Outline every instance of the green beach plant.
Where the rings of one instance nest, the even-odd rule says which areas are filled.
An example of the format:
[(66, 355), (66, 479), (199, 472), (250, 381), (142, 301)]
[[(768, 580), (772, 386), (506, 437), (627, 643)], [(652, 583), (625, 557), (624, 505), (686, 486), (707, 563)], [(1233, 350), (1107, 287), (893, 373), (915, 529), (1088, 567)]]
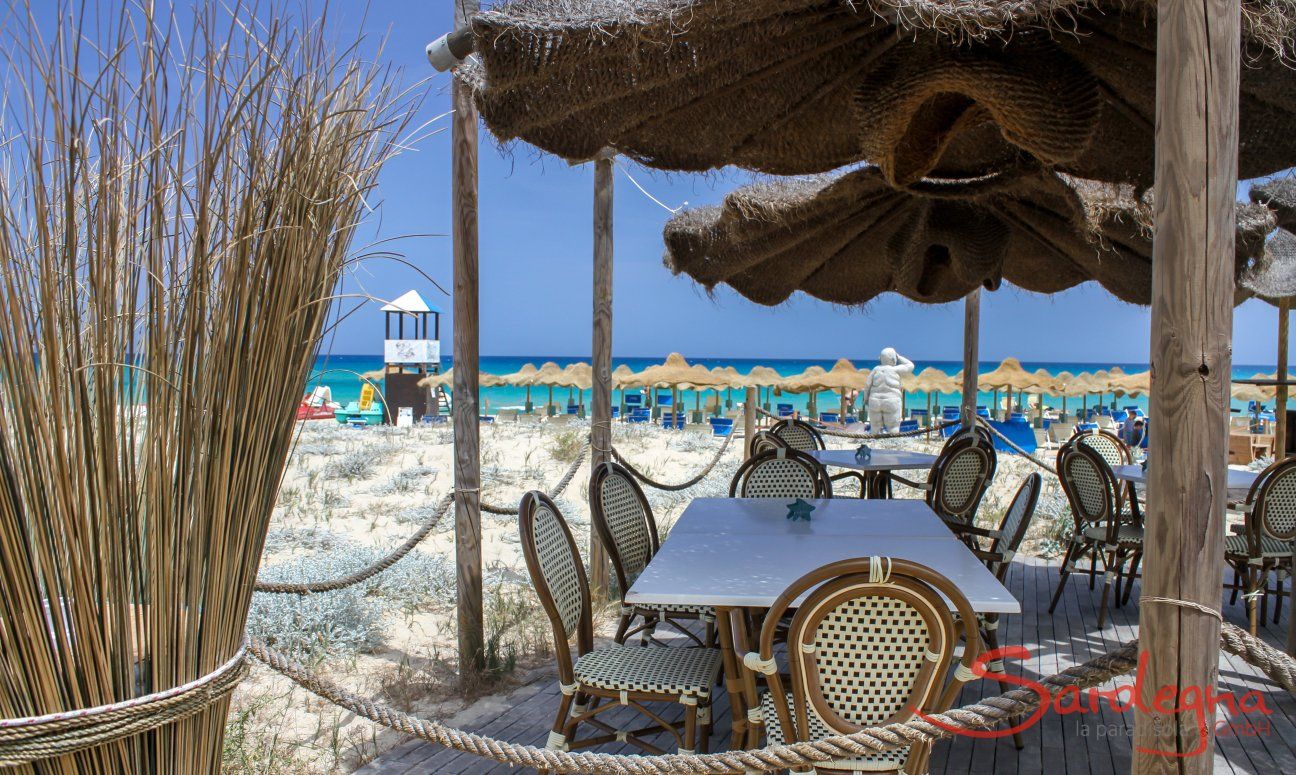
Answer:
[[(166, 689), (206, 676), (239, 653), (266, 532), (294, 435), (294, 411), (334, 306), (334, 293), (382, 165), (397, 150), (416, 96), (399, 92), (388, 68), (360, 60), (325, 12), (294, 16), (282, 3), (207, 3), (181, 15), (149, 3), (58, 3), (52, 13), (12, 0), (1, 35), (6, 105), (0, 158), (0, 520), (0, 717), (13, 718), (95, 707)], [(220, 768), (228, 698), (218, 698), (199, 712), (125, 739), (115, 739), (39, 764), (43, 773), (211, 773)]]

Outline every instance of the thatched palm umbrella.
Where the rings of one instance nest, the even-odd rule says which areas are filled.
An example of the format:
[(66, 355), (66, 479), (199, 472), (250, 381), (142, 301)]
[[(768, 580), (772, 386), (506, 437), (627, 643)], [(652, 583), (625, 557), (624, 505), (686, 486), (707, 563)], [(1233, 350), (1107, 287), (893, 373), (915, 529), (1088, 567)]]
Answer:
[[(866, 159), (880, 166), (889, 182), (901, 187), (926, 176), (971, 177), (1001, 170), (1024, 156), (1067, 173), (1109, 181), (1151, 183), (1154, 113), (1155, 33), (1153, 3), (1023, 3), (1016, 0), (940, 3), (924, 0), (860, 0), (850, 3), (797, 0), (758, 4), (745, 0), (518, 0), (477, 16), (471, 27), (479, 59), (459, 68), (491, 130), (503, 141), (519, 138), (570, 160), (587, 160), (606, 147), (653, 167), (702, 171), (731, 164), (777, 174), (817, 173)], [(1240, 176), (1254, 178), (1296, 165), (1296, 149), (1288, 141), (1287, 128), (1296, 122), (1296, 87), (1278, 57), (1290, 35), (1290, 10), (1280, 0), (1252, 0), (1246, 18), (1241, 85)]]
[(672, 388), (672, 412), (679, 412), (677, 391), (683, 385), (711, 387), (717, 383), (709, 370), (702, 366), (689, 364), (680, 353), (671, 353), (662, 364), (648, 367), (637, 376), (644, 384), (652, 387), (667, 386)]
[(531, 414), (533, 407), (530, 389), (534, 386), (534, 379), (539, 370), (534, 364), (527, 362), (518, 371), (500, 376), (504, 383), (513, 386), (521, 386), (525, 388), (525, 398), (524, 411)]
[[(933, 396), (938, 396), (942, 393), (956, 393), (960, 386), (951, 376), (940, 370), (933, 367), (927, 367), (920, 372), (902, 377), (902, 383), (908, 390), (923, 392), (927, 398), (927, 407), (929, 422), (933, 421)], [(938, 401), (935, 410), (939, 411)]]
[(793, 393), (802, 393), (807, 395), (807, 414), (813, 418), (818, 416), (817, 393), (824, 389), (821, 382), (828, 371), (817, 365), (812, 365), (799, 374), (787, 377), (780, 381), (777, 386), (781, 391)]
[(759, 365), (752, 368), (745, 377), (747, 383), (758, 388), (762, 387), (766, 389), (763, 405), (764, 410), (768, 412), (770, 408), (769, 394), (771, 389), (781, 383), (784, 377), (771, 367)]
[(978, 376), (978, 389), (984, 391), (1007, 390), (1008, 411), (1012, 412), (1012, 390), (1025, 388), (1033, 384), (1033, 378), (1031, 374), (1025, 371), (1018, 360), (1012, 357), (1004, 359), (994, 370)]
[(556, 362), (548, 361), (543, 363), (532, 379), (534, 385), (545, 385), (548, 389), (546, 414), (550, 416), (554, 414), (553, 394), (554, 388), (563, 378), (562, 369)]
[[(927, 304), (956, 301), (979, 287), (995, 289), (1004, 281), (1035, 292), (1052, 293), (1094, 280), (1120, 299), (1141, 305), (1151, 302), (1151, 196), (1136, 197), (1133, 187), (1095, 184), (1028, 167), (967, 181), (923, 180), (903, 190), (892, 189), (878, 168), (867, 167), (842, 175), (761, 183), (734, 190), (721, 205), (682, 211), (669, 220), (664, 232), (667, 265), (710, 289), (724, 282), (752, 301), (769, 305), (780, 303), (799, 290), (826, 301), (858, 305), (890, 291)], [(1275, 225), (1273, 214), (1262, 205), (1238, 207), (1237, 271), (1241, 272), (1263, 253), (1265, 237)]]
[(573, 400), (572, 389), (578, 391), (579, 400), (575, 403), (579, 407), (583, 407), (583, 390), (591, 388), (593, 378), (591, 365), (583, 362), (570, 364), (563, 368), (555, 384), (560, 387), (569, 387), (569, 397), (568, 404), (571, 405)]

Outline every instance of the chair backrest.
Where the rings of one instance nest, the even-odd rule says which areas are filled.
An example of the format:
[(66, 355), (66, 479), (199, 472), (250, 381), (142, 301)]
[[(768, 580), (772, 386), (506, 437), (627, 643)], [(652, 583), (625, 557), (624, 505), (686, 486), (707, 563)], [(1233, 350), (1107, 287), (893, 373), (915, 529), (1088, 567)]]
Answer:
[(788, 448), (787, 442), (767, 431), (759, 431), (753, 434), (750, 450), (753, 456), (760, 453), (775, 449)]
[(977, 433), (965, 433), (945, 445), (933, 466), (926, 498), (927, 502), (937, 514), (944, 518), (970, 522), (992, 480), (997, 464), (997, 458), (993, 446)]
[(771, 426), (769, 432), (785, 441), (790, 448), (805, 452), (824, 449), (825, 445), (822, 437), (817, 429), (805, 422), (797, 419), (783, 419)]
[(523, 555), (533, 586), (552, 625), (559, 677), (562, 682), (570, 684), (574, 679), (570, 641), (575, 637), (579, 656), (592, 649), (593, 639), (590, 592), (584, 566), (569, 527), (558, 508), (548, 496), (535, 490), (523, 494), (519, 510), (519, 526)]
[(832, 497), (831, 483), (823, 466), (812, 457), (791, 448), (779, 448), (755, 454), (742, 463), (732, 480), (729, 492), (729, 497), (760, 498), (815, 498)]
[(1106, 430), (1094, 430), (1078, 433), (1074, 438), (1075, 442), (1092, 448), (1100, 454), (1109, 467), (1131, 464), (1132, 458), (1129, 448), (1116, 434)]
[(1252, 548), (1254, 556), (1260, 556), (1261, 543), (1260, 538), (1261, 534), (1286, 542), (1296, 541), (1296, 458), (1287, 458), (1271, 465), (1263, 472), (1252, 486), (1247, 499), (1251, 509), (1248, 519), (1248, 535), (1252, 540)]
[(1005, 512), (1004, 517), (998, 529), (998, 536), (992, 543), (990, 551), (1001, 558), (988, 564), (1001, 582), (1005, 579), (1011, 559), (1016, 553), (1025, 537), (1036, 508), (1042, 484), (1042, 479), (1039, 473), (1032, 473), (1025, 478)]
[(1068, 501), (1078, 531), (1094, 525), (1108, 523), (1117, 512), (1118, 496), (1116, 482), (1110, 466), (1099, 452), (1091, 446), (1079, 443), (1078, 437), (1059, 450), (1057, 461), (1058, 477)]
[[(762, 627), (758, 657), (763, 665), (772, 666), (779, 622), (803, 593), (809, 596), (797, 606), (787, 633), (787, 662), (791, 676), (792, 708), (775, 703), (785, 741), (811, 741), (818, 726), (830, 733), (850, 733), (868, 726), (904, 722), (917, 712), (941, 712), (949, 707), (982, 648), (976, 627), (963, 628), (967, 644), (951, 679), (951, 667), (959, 637), (951, 607), (961, 621), (975, 622), (975, 615), (965, 596), (952, 582), (927, 567), (905, 560), (875, 557), (844, 560), (817, 569), (797, 580), (776, 600)], [(765, 671), (774, 696), (784, 696), (783, 678), (777, 669)]]
[(638, 483), (628, 469), (616, 462), (608, 462), (594, 468), (589, 485), (589, 499), (592, 521), (600, 541), (605, 548), (614, 568), (622, 598), (659, 548), (659, 539), (654, 516), (646, 497)]

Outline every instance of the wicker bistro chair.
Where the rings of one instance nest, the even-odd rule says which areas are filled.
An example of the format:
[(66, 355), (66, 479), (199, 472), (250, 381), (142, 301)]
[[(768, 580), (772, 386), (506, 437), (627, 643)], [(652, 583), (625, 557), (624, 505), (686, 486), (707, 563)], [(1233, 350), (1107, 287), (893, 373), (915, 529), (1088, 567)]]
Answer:
[(809, 452), (826, 449), (822, 434), (810, 424), (795, 418), (789, 418), (778, 421), (770, 427), (769, 432), (786, 442), (788, 446), (802, 452)]
[[(582, 560), (566, 521), (548, 495), (532, 491), (523, 496), (518, 514), (523, 555), (536, 593), (553, 627), (561, 698), (547, 748), (570, 750), (621, 740), (655, 755), (664, 751), (643, 739), (644, 735), (665, 732), (675, 737), (680, 754), (706, 750), (710, 732), (711, 691), (720, 674), (721, 656), (718, 649), (612, 645), (595, 650), (589, 587)], [(609, 725), (596, 716), (618, 706), (629, 706), (654, 722), (644, 728), (622, 731)], [(678, 703), (686, 707), (684, 721), (672, 725), (644, 706), (645, 702)], [(586, 723), (604, 733), (578, 741), (577, 728)], [(573, 659), (571, 640), (576, 640), (576, 652)]]
[[(1239, 586), (1244, 589), (1251, 634), (1257, 634), (1258, 622), (1267, 618), (1268, 580), (1270, 573), (1275, 574), (1277, 591), (1274, 622), (1279, 620), (1283, 578), (1292, 575), (1294, 550), (1296, 546), (1296, 458), (1289, 458), (1272, 465), (1263, 472), (1250, 489), (1245, 503), (1237, 508), (1245, 514), (1245, 525), (1241, 535), (1230, 535), (1225, 537), (1225, 560), (1234, 570), (1241, 582), (1234, 581), (1232, 600), (1235, 604)], [(1257, 619), (1257, 597), (1260, 597), (1260, 611)]]
[[(1074, 518), (1074, 530), (1060, 570), (1060, 579), (1049, 608), (1049, 614), (1054, 611), (1070, 574), (1074, 572), (1080, 560), (1087, 555), (1091, 558), (1090, 585), (1093, 589), (1099, 560), (1104, 566), (1104, 581), (1098, 620), (1099, 629), (1104, 626), (1110, 588), (1115, 583), (1117, 605), (1122, 602), (1121, 590), (1127, 562), (1130, 567), (1128, 583), (1131, 588), (1142, 553), (1143, 529), (1130, 512), (1121, 511), (1118, 485), (1110, 467), (1102, 455), (1089, 444), (1069, 443), (1059, 451), (1057, 467), (1059, 478)], [(1130, 593), (1126, 588), (1125, 600)]]
[[(1090, 447), (1100, 454), (1109, 467), (1132, 464), (1133, 456), (1128, 445), (1113, 432), (1096, 428), (1088, 431), (1078, 431), (1072, 439), (1076, 443)], [(1118, 507), (1124, 510), (1128, 504), (1131, 512), (1137, 517), (1139, 513), (1136, 492), (1133, 483), (1124, 483), (1118, 490)]]
[[(970, 667), (983, 649), (977, 632), (967, 632), (965, 648), (952, 675), (950, 670), (959, 638), (958, 627), (947, 600), (954, 605), (958, 620), (975, 621), (975, 615), (965, 596), (953, 583), (925, 566), (904, 560), (875, 557), (844, 560), (817, 569), (797, 580), (775, 602), (762, 626), (758, 652), (745, 654), (744, 665), (765, 676), (769, 687), (760, 704), (769, 743), (812, 741), (870, 726), (903, 722), (919, 712), (934, 713), (948, 709), (965, 682), (974, 677)], [(875, 772), (926, 773), (930, 745), (918, 744), (888, 752), (828, 762), (815, 767), (816, 773)], [(781, 674), (775, 656), (780, 620), (795, 608), (787, 638), (786, 659), (790, 679)], [(805, 602), (795, 602), (808, 592)]]
[(753, 456), (766, 451), (789, 447), (786, 441), (768, 431), (759, 431), (753, 434), (750, 451)]
[[(594, 527), (611, 560), (622, 598), (620, 618), (614, 641), (621, 645), (630, 635), (639, 634), (644, 643), (651, 641), (655, 628), (660, 624), (668, 624), (700, 646), (715, 644), (714, 610), (707, 606), (661, 606), (650, 609), (626, 604), (624, 597), (633, 582), (646, 567), (659, 548), (659, 537), (654, 515), (643, 491), (628, 469), (614, 461), (595, 467), (589, 486), (589, 500)], [(706, 628), (703, 640), (680, 622), (689, 620), (703, 622)], [(636, 619), (641, 619), (642, 623), (631, 629)]]
[(997, 457), (992, 444), (988, 443), (979, 434), (967, 433), (946, 444), (933, 465), (928, 480), (922, 483), (912, 481), (893, 473), (891, 479), (925, 492), (925, 501), (946, 522), (956, 529), (972, 524), (979, 505), (994, 476), (997, 466)]
[[(970, 525), (955, 530), (973, 538), (989, 542), (988, 549), (974, 548), (973, 552), (1005, 587), (1012, 559), (1020, 547), (1035, 512), (1042, 485), (1042, 477), (1037, 473), (1033, 473), (1025, 478), (1007, 509), (998, 528), (988, 529)], [(977, 621), (981, 639), (988, 650), (999, 649), (998, 632), (1000, 621), (1000, 614), (977, 614)], [(1001, 660), (996, 660), (988, 664), (989, 669), (996, 673), (1004, 673), (1004, 666)], [(1014, 733), (1014, 742), (1019, 750), (1024, 746), (1020, 733)], [(1007, 691), (1013, 685), (1006, 680), (1001, 680), (999, 685)]]
[(731, 481), (728, 497), (757, 498), (832, 498), (832, 485), (825, 468), (815, 459), (794, 449), (778, 448), (753, 455), (741, 464)]

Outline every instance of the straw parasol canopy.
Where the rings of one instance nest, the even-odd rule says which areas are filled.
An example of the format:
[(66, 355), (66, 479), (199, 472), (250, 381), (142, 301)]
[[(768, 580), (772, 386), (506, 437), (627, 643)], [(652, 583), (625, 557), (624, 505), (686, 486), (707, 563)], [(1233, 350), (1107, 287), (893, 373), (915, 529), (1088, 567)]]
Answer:
[[(936, 2), (929, 0), (779, 0), (516, 0), (476, 16), (471, 25), (478, 57), (459, 69), (489, 127), (502, 140), (521, 139), (572, 161), (587, 160), (608, 146), (649, 166), (698, 172), (731, 164), (774, 174), (819, 173), (863, 160), (877, 164), (892, 184), (903, 187), (925, 176), (966, 177), (996, 172), (1024, 157), (1067, 173), (1093, 179), (1151, 184), (1153, 165), (1155, 46), (1155, 3), (1150, 0), (1093, 0)], [(1296, 147), (1288, 142), (1288, 129), (1296, 118), (1296, 85), (1282, 61), (1292, 48), (1292, 12), (1285, 0), (1247, 0), (1244, 13), (1240, 109), (1239, 177), (1259, 177), (1296, 165)]]
[(563, 369), (554, 362), (548, 361), (543, 364), (532, 378), (534, 385), (544, 385), (551, 386), (558, 385), (563, 377)]
[(560, 387), (567, 387), (583, 390), (592, 388), (592, 366), (588, 363), (581, 362), (571, 364), (563, 368), (554, 384)]
[[(755, 303), (778, 305), (799, 290), (829, 302), (862, 304), (888, 291), (928, 304), (955, 301), (978, 287), (997, 288), (1004, 280), (1027, 290), (1050, 294), (1093, 280), (1124, 301), (1143, 304), (1151, 302), (1151, 195), (1136, 196), (1134, 188), (1083, 181), (1035, 168), (1022, 167), (972, 180), (923, 180), (904, 190), (893, 190), (877, 167), (864, 167), (846, 174), (761, 183), (734, 190), (721, 205), (681, 211), (665, 226), (666, 265), (711, 289), (724, 282)], [(1262, 205), (1239, 205), (1236, 248), (1239, 273), (1264, 251), (1265, 236), (1274, 228), (1274, 215)]]
[(534, 386), (534, 378), (540, 372), (533, 363), (525, 363), (518, 371), (500, 376), (504, 384), (513, 386), (524, 387)]
[[(441, 373), (430, 375), (418, 381), (418, 385), (422, 387), (443, 387), (453, 388), (453, 367)], [(504, 386), (508, 384), (502, 376), (486, 373), (479, 373), (479, 387), (486, 388)]]
[(828, 371), (817, 365), (812, 365), (799, 374), (783, 378), (777, 385), (780, 390), (793, 393), (814, 393), (823, 390), (822, 382)]
[(1279, 227), (1290, 230), (1296, 229), (1296, 178), (1288, 176), (1252, 186), (1249, 192), (1249, 196), (1252, 202), (1265, 205), (1276, 213)]
[(839, 359), (830, 370), (826, 371), (817, 366), (812, 366), (800, 375), (789, 379), (783, 383), (784, 389), (793, 392), (864, 390), (868, 383), (869, 371), (857, 369), (848, 359)]
[(717, 379), (710, 370), (703, 366), (689, 364), (680, 353), (671, 353), (662, 364), (651, 366), (642, 371), (638, 376), (644, 385), (655, 386), (677, 386), (687, 385), (695, 387), (710, 388), (717, 385)]
[(1266, 244), (1262, 255), (1251, 265), (1246, 268), (1238, 279), (1237, 288), (1239, 296), (1258, 298), (1274, 305), (1285, 299), (1296, 297), (1296, 235), (1285, 229), (1279, 229)]
[(954, 378), (942, 371), (933, 367), (928, 367), (914, 375), (906, 375), (902, 377), (902, 383), (906, 390), (928, 393), (955, 393), (961, 391), (961, 384), (955, 382)]
[(1151, 391), (1151, 375), (1149, 371), (1139, 373), (1123, 375), (1112, 378), (1107, 387), (1108, 391), (1118, 396), (1130, 396), (1149, 395)]
[(1024, 389), (1034, 384), (1034, 376), (1025, 370), (1017, 359), (1009, 357), (1005, 359), (992, 371), (979, 375), (978, 380), (979, 390)]
[(783, 381), (784, 377), (771, 367), (763, 366), (754, 366), (744, 378), (749, 385), (760, 387), (771, 387), (779, 385)]
[(645, 385), (639, 379), (638, 375), (632, 368), (625, 364), (621, 364), (614, 369), (611, 374), (612, 383), (613, 389), (622, 389), (643, 387)]

